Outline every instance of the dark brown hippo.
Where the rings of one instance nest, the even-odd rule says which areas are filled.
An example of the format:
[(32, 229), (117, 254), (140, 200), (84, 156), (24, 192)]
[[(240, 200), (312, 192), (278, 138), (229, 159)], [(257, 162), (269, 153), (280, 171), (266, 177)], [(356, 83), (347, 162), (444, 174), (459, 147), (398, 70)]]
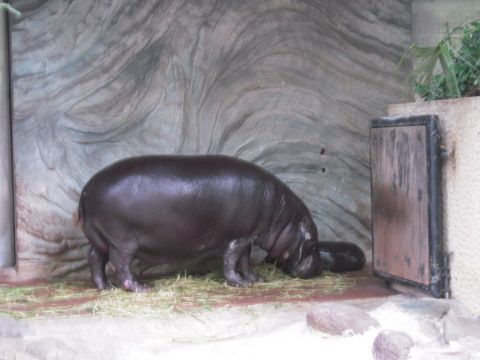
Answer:
[(93, 281), (99, 289), (109, 288), (104, 268), (108, 261), (125, 289), (131, 291), (146, 291), (147, 287), (139, 284), (132, 275), (130, 267), (134, 257), (151, 264), (184, 264), (193, 258), (207, 258), (206, 254), (217, 254), (223, 257), (223, 271), (227, 282), (234, 286), (249, 286), (264, 279), (252, 271), (250, 263), (250, 252), (252, 245), (257, 245), (265, 250), (271, 258), (275, 258), (283, 270), (295, 277), (308, 278), (320, 274), (327, 264), (323, 262), (317, 237), (317, 229), (305, 204), (282, 182), (272, 174), (253, 164), (236, 158), (215, 155), (195, 156), (146, 156), (130, 158), (114, 163), (93, 176), (82, 191), (79, 204), (79, 216), (86, 236), (92, 245), (88, 258)]

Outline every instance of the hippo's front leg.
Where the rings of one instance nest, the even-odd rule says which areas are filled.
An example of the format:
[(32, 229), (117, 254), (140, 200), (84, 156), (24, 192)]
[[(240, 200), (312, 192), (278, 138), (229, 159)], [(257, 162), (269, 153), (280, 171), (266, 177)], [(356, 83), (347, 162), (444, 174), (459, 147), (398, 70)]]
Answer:
[(266, 279), (262, 276), (254, 272), (252, 269), (250, 261), (251, 245), (249, 245), (248, 250), (244, 255), (240, 258), (239, 269), (244, 278), (253, 282), (264, 282)]
[(244, 239), (233, 240), (226, 248), (223, 255), (223, 265), (224, 275), (228, 283), (233, 286), (244, 287), (249, 287), (253, 285), (253, 282), (262, 280), (263, 279), (252, 272), (249, 262), (249, 260), (251, 245), (248, 238), (242, 238)]

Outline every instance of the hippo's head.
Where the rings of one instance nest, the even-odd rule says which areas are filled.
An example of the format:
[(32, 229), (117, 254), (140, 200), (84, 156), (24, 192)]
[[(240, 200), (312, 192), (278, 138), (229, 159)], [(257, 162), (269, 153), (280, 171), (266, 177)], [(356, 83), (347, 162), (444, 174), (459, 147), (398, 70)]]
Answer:
[(292, 276), (305, 279), (320, 275), (322, 269), (320, 256), (317, 229), (315, 224), (309, 216), (305, 216), (298, 223), (293, 226), (293, 234), (290, 234), (290, 246), (285, 250), (281, 256), (277, 257), (277, 265), (285, 272)]

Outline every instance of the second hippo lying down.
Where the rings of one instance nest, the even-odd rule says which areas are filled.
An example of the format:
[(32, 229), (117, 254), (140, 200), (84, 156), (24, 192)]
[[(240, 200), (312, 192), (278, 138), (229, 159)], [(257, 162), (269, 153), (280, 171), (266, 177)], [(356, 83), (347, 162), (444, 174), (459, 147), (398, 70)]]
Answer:
[(234, 286), (249, 286), (264, 278), (253, 272), (250, 263), (250, 252), (252, 245), (257, 245), (267, 252), (285, 272), (295, 277), (308, 278), (321, 274), (322, 270), (341, 271), (361, 269), (365, 262), (365, 256), (358, 246), (348, 243), (318, 242), (317, 229), (308, 209), (298, 196), (274, 175), (251, 163), (227, 156), (144, 156), (125, 159), (111, 165), (94, 175), (85, 186), (81, 194), (79, 205), (79, 216), (86, 236), (92, 245), (88, 258), (93, 281), (99, 289), (109, 288), (104, 268), (109, 261), (123, 287), (130, 291), (146, 291), (147, 287), (139, 284), (131, 273), (130, 266), (134, 258), (153, 264), (179, 264), (179, 269), (189, 259), (203, 257), (207, 254), (219, 254), (223, 259), (223, 272), (228, 283)]

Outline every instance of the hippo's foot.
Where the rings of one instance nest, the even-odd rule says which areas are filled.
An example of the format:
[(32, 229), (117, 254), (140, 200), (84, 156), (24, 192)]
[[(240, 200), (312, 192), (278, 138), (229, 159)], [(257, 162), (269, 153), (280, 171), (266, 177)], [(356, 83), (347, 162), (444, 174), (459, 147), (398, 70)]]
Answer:
[(124, 281), (123, 282), (123, 287), (126, 291), (137, 292), (147, 292), (151, 290), (149, 286), (139, 284), (138, 282), (130, 280), (126, 280)]
[(258, 274), (256, 274), (252, 272), (252, 273), (247, 276), (242, 277), (238, 274), (235, 274), (235, 276), (226, 276), (227, 281), (229, 285), (237, 287), (253, 287), (254, 283), (257, 282), (264, 282), (266, 281), (265, 277), (262, 276)]
[(229, 272), (224, 272), (224, 275), (227, 282), (230, 286), (239, 287), (252, 287), (253, 285), (253, 281), (249, 279), (247, 279), (241, 276), (242, 275), (236, 272), (231, 271)]
[(255, 282), (265, 282), (266, 280), (267, 279), (263, 276), (252, 272), (251, 274), (245, 275), (245, 278), (250, 281), (254, 283)]
[(239, 273), (240, 273), (242, 278), (246, 280), (254, 283), (255, 282), (265, 282), (266, 278), (254, 272), (250, 266), (249, 257), (245, 256), (247, 257), (242, 258), (240, 262)]
[(242, 279), (242, 280), (231, 281), (227, 281), (229, 285), (236, 287), (253, 287), (254, 282), (247, 280)]
[(99, 285), (97, 285), (97, 289), (100, 290), (109, 290), (113, 289), (113, 286), (108, 283), (103, 283)]

